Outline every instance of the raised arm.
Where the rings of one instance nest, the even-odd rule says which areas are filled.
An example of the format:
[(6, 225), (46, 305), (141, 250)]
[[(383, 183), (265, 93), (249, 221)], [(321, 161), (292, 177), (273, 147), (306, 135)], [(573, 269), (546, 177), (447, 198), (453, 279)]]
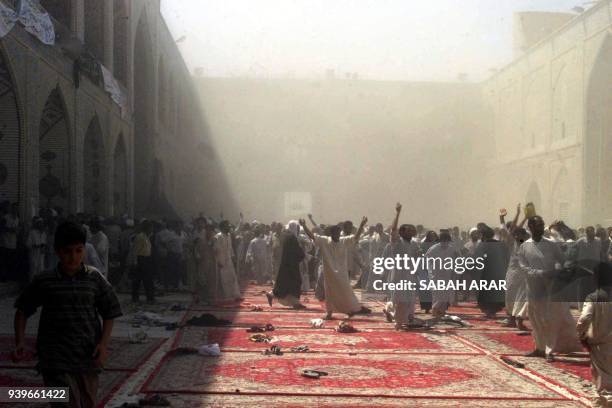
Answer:
[(396, 209), (396, 213), (391, 227), (391, 241), (395, 243), (398, 239), (398, 228), (399, 218), (401, 211), (402, 207), (401, 203), (397, 203), (395, 209)]
[(510, 227), (509, 232), (511, 233), (518, 227), (517, 223), (521, 212), (521, 205), (520, 202), (517, 206), (517, 211), (515, 216)]
[[(310, 237), (311, 240), (315, 241), (315, 239), (314, 235), (311, 230), (307, 227), (306, 222), (304, 219), (300, 219), (299, 222), (304, 231), (308, 237)], [(312, 219), (311, 220), (312, 222)]]
[(360, 237), (364, 230), (364, 228), (368, 220), (366, 216), (364, 216), (356, 233), (355, 238), (355, 242), (358, 242)]
[(319, 226), (318, 225), (315, 221), (312, 215), (313, 214), (308, 214), (308, 217), (310, 221), (313, 225), (315, 227)]

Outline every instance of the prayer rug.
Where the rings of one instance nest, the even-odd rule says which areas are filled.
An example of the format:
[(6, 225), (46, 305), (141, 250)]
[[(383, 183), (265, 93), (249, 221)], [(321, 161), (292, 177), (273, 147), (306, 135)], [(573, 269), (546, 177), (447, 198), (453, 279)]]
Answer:
[(555, 356), (556, 361), (549, 363), (541, 358), (515, 357), (511, 357), (511, 359), (525, 364), (525, 369), (539, 377), (553, 384), (563, 387), (573, 394), (581, 397), (590, 398), (596, 397), (596, 390), (591, 382), (590, 363), (588, 357), (579, 357)]
[[(240, 326), (249, 327), (255, 325), (264, 325), (269, 323), (277, 327), (286, 327), (307, 328), (311, 327), (311, 320), (316, 319), (320, 319), (325, 315), (322, 313), (313, 313), (292, 311), (292, 313), (282, 313), (266, 311), (260, 312), (243, 312), (237, 313), (224, 310), (220, 311), (211, 310), (207, 311), (195, 311), (191, 310), (186, 316), (185, 321), (192, 317), (201, 315), (205, 313), (209, 313), (220, 319), (228, 320), (232, 322), (231, 326)], [(368, 315), (356, 315), (347, 320), (356, 328), (393, 328), (393, 325), (387, 322), (382, 314), (372, 314)], [(329, 328), (336, 327), (340, 321), (345, 320), (346, 315), (335, 314), (334, 320), (324, 321), (324, 327)]]
[(462, 331), (457, 331), (457, 335), (495, 354), (512, 355), (521, 355), (534, 350), (535, 346), (532, 335), (519, 335), (517, 331), (510, 332), (506, 331), (471, 331), (466, 330)]
[(272, 408), (293, 408), (314, 407), (337, 408), (372, 407), (455, 408), (459, 407), (482, 408), (514, 408), (518, 407), (525, 408), (570, 408), (583, 407), (583, 405), (572, 401), (548, 400), (531, 400), (463, 399), (455, 398), (451, 396), (442, 398), (418, 398), (376, 397), (358, 396), (360, 397), (335, 396), (331, 397), (325, 396), (261, 395), (218, 394), (163, 394), (169, 401), (172, 407), (187, 408), (220, 407), (246, 407), (250, 406)]
[[(440, 356), (423, 354), (418, 356), (402, 354), (385, 355), (373, 353), (365, 357), (338, 355), (301, 355), (265, 356), (259, 353), (225, 353), (219, 357), (206, 357), (190, 354), (167, 356), (143, 385), (142, 392), (177, 392), (206, 393), (233, 392), (263, 394), (396, 396), (415, 397), (491, 398), (502, 399), (541, 399), (564, 400), (563, 396), (546, 387), (530, 381), (489, 356), (464, 356), (452, 355)], [(306, 378), (300, 375), (303, 369), (323, 370), (329, 374), (318, 379)]]
[(470, 347), (447, 333), (427, 332), (400, 332), (392, 330), (370, 330), (353, 333), (339, 333), (332, 329), (279, 329), (264, 333), (272, 337), (271, 343), (257, 343), (250, 340), (251, 333), (247, 332), (244, 328), (216, 328), (184, 327), (177, 336), (175, 345), (181, 347), (196, 347), (206, 344), (218, 343), (223, 351), (261, 351), (273, 345), (280, 346), (283, 352), (290, 352), (290, 348), (304, 345), (308, 346), (311, 351), (366, 354), (377, 353), (394, 353), (417, 354), (428, 353), (447, 354), (463, 354), (474, 355), (483, 353)]

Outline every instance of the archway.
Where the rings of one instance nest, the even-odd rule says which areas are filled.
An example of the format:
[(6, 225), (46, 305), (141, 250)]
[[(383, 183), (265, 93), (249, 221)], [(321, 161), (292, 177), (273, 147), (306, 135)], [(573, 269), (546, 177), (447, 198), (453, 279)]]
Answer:
[(134, 189), (135, 211), (138, 216), (145, 216), (151, 205), (152, 193), (154, 186), (153, 168), (154, 150), (155, 95), (155, 85), (154, 61), (148, 21), (145, 9), (143, 11), (138, 24), (134, 49), (134, 113), (135, 117), (134, 132), (134, 168), (135, 180)]
[(70, 209), (70, 201), (71, 197), (70, 140), (68, 121), (64, 100), (59, 89), (55, 88), (48, 97), (41, 117), (39, 129), (39, 181), (40, 207), (57, 208), (67, 211)]
[(20, 198), (21, 177), (20, 170), (20, 163), (21, 159), (20, 150), (21, 131), (20, 120), (17, 98), (17, 94), (9, 67), (3, 54), (0, 52), (0, 201), (8, 200), (12, 202), (17, 202)]
[(83, 176), (83, 186), (84, 212), (91, 214), (103, 215), (105, 208), (105, 199), (107, 195), (105, 191), (106, 182), (105, 171), (105, 151), (103, 141), (103, 136), (98, 118), (96, 115), (90, 122), (84, 139)]
[(604, 40), (597, 57), (588, 82), (586, 109), (587, 125), (585, 142), (584, 173), (584, 221), (591, 223), (599, 223), (612, 220), (612, 161), (608, 157), (612, 147), (612, 36), (608, 34)]
[(128, 213), (129, 209), (128, 204), (128, 178), (127, 157), (124, 139), (122, 134), (120, 134), (117, 140), (114, 151), (113, 160), (114, 165), (113, 184), (113, 209), (114, 215), (120, 215)]

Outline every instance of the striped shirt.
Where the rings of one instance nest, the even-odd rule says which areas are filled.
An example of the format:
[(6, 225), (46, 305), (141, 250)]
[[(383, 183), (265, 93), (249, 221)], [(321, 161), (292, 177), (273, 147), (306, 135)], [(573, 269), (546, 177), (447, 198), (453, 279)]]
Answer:
[(39, 324), (37, 340), (37, 351), (39, 362), (39, 369), (60, 372), (80, 372), (96, 370), (93, 353), (101, 337), (101, 319), (108, 320), (116, 318), (122, 315), (121, 307), (112, 287), (96, 268), (84, 265), (78, 273), (71, 277), (61, 272), (59, 268), (36, 276), (16, 300), (15, 307), (28, 317), (34, 314), (38, 307), (42, 308)]

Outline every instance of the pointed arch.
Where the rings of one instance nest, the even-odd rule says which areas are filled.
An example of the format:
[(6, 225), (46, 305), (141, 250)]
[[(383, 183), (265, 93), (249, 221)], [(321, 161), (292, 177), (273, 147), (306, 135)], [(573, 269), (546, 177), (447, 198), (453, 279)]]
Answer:
[(3, 52), (0, 52), (0, 201), (8, 200), (12, 202), (18, 202), (21, 197), (21, 144), (22, 137), (20, 111), (18, 102), (17, 91), (11, 70)]
[(70, 208), (70, 201), (73, 196), (71, 178), (70, 160), (71, 142), (70, 132), (67, 112), (64, 98), (59, 86), (51, 91), (44, 106), (39, 126), (39, 182), (40, 206), (48, 208), (59, 208), (67, 212)]
[(103, 139), (103, 135), (97, 114), (91, 120), (85, 135), (83, 151), (83, 198), (84, 206), (83, 208), (86, 213), (100, 215), (104, 214), (106, 194), (106, 170), (106, 159)]

